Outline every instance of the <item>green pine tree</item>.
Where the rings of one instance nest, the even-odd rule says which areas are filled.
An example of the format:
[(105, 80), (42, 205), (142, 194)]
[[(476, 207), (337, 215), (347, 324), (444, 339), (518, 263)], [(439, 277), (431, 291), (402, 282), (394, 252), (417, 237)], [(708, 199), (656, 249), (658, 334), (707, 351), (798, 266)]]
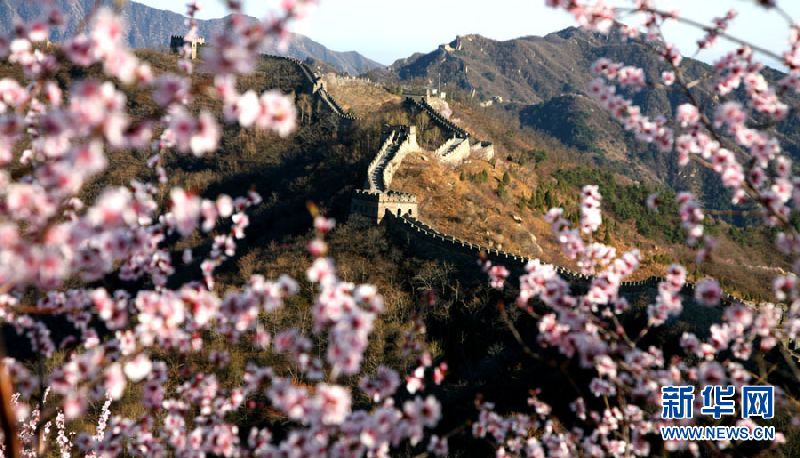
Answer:
[(551, 190), (547, 190), (544, 195), (544, 201), (545, 209), (549, 209), (554, 207), (554, 202), (553, 197), (550, 191)]

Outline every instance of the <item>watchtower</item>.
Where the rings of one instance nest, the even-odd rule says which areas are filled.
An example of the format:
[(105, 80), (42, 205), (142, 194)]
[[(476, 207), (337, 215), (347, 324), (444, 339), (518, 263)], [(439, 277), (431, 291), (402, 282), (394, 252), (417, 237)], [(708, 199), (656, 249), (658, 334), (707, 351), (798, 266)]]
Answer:
[(174, 35), (170, 37), (170, 47), (171, 51), (175, 53), (179, 53), (184, 47), (187, 43), (191, 45), (191, 59), (193, 60), (197, 58), (199, 49), (205, 45), (205, 40), (201, 37), (196, 37), (188, 41), (182, 36)]

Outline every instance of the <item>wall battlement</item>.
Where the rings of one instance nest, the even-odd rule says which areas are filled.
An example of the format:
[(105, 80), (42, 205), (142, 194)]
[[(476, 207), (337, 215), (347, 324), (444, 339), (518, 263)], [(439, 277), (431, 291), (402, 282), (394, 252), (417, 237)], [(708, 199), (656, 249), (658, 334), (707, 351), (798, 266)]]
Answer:
[(369, 164), (364, 189), (355, 191), (351, 205), (351, 211), (372, 218), (379, 224), (386, 212), (399, 216), (404, 215), (417, 215), (418, 208), (416, 195), (392, 191), (389, 189), (395, 172), (400, 168), (402, 162), (409, 153), (419, 149), (416, 138), (416, 126), (390, 126), (383, 144), (373, 160)]
[(388, 191), (394, 174), (398, 169), (408, 153), (419, 149), (416, 139), (416, 128), (405, 126), (392, 126), (381, 148), (373, 160), (368, 167), (367, 176), (365, 187), (371, 190), (384, 192)]
[(463, 161), (469, 156), (471, 150), (468, 138), (454, 137), (446, 142), (436, 150), (435, 154), (441, 162), (449, 164), (457, 164)]
[(427, 113), (438, 127), (446, 132), (448, 137), (469, 138), (469, 134), (463, 129), (457, 126), (443, 116), (434, 108), (423, 99), (408, 97), (405, 99), (407, 103)]
[(417, 197), (415, 194), (393, 191), (384, 192), (360, 189), (354, 191), (356, 197), (364, 201), (386, 202), (407, 203), (417, 203)]
[[(485, 254), (493, 264), (503, 265), (516, 274), (522, 273), (529, 262), (538, 260), (535, 258), (528, 258), (511, 253), (486, 247), (465, 241), (438, 231), (411, 216), (398, 216), (387, 213), (383, 219), (392, 234), (413, 241), (414, 247), (426, 249), (438, 249), (440, 255), (450, 253), (456, 258), (466, 259), (474, 263), (481, 253)], [(644, 280), (636, 281), (625, 281), (620, 284), (620, 293), (635, 292), (639, 290), (657, 288), (659, 283), (665, 281), (664, 277), (652, 276)], [(586, 288), (591, 282), (594, 277), (559, 266), (553, 266), (558, 274), (572, 285), (576, 285)], [(729, 294), (723, 294), (720, 302), (724, 305), (746, 302)], [(686, 296), (693, 297), (696, 284), (688, 281), (680, 291)]]
[(192, 60), (197, 59), (199, 50), (206, 44), (205, 39), (201, 37), (197, 37), (187, 41), (183, 35), (172, 35), (170, 38), (170, 50), (174, 53), (180, 52), (185, 46), (189, 45), (191, 48), (190, 53)]
[[(481, 158), (487, 160), (491, 160), (494, 156), (494, 144), (476, 139), (463, 129), (455, 125), (453, 122), (446, 118), (427, 102), (426, 97), (407, 96), (405, 100), (407, 104), (427, 113), (438, 127), (445, 132), (449, 139), (437, 149), (436, 154), (439, 159), (448, 164), (455, 164), (461, 162), (472, 153)], [(457, 139), (464, 139), (463, 145)]]
[(320, 76), (315, 73), (307, 64), (299, 59), (287, 56), (269, 55), (263, 55), (267, 58), (287, 61), (293, 63), (302, 73), (313, 94), (327, 107), (332, 114), (341, 119), (349, 121), (353, 121), (358, 120), (358, 117), (344, 110), (327, 91)]

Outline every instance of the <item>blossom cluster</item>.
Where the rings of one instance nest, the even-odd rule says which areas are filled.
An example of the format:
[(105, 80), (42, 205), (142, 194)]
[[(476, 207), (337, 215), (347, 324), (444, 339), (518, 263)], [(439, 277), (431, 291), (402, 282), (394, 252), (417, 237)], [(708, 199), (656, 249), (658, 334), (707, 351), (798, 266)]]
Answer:
[[(263, 323), (301, 291), (299, 282), (284, 274), (271, 281), (256, 273), (240, 288), (217, 286), (216, 270), (235, 254), (251, 221), (248, 212), (262, 202), (259, 195), (205, 197), (196, 190), (172, 185), (164, 160), (171, 154), (215, 155), (222, 132), (220, 120), (288, 136), (297, 126), (293, 99), (275, 90), (238, 92), (237, 75), (253, 72), (265, 40), (286, 41), (290, 22), (304, 15), (312, 0), (284, 1), (278, 14), (257, 22), (243, 15), (241, 2), (229, 1), (224, 32), (210, 38), (203, 51), (200, 70), (215, 75), (212, 85), (198, 82), (188, 46), (183, 49), (176, 71), (158, 73), (126, 47), (126, 25), (122, 14), (104, 6), (93, 9), (78, 33), (56, 48), (38, 46), (64, 19), (54, 2), (45, 2), (42, 20), (20, 26), (0, 40), (0, 57), (23, 69), (24, 79), (0, 79), (0, 284), (0, 317), (44, 359), (64, 350), (51, 369), (34, 376), (25, 363), (6, 358), (2, 363), (18, 394), (1, 402), (11, 405), (20, 425), (3, 431), (2, 456), (39, 456), (55, 443), (58, 456), (298, 456), (386, 456), (405, 439), (424, 448), (425, 430), (436, 426), (442, 414), (438, 400), (424, 392), (427, 375), (440, 384), (447, 367), (443, 361), (434, 367), (430, 355), (418, 346), (409, 346), (419, 361), (403, 390), (399, 372), (385, 366), (362, 377), (360, 388), (370, 401), (362, 411), (355, 408), (353, 377), (361, 374), (370, 336), (384, 308), (384, 300), (373, 285), (349, 283), (338, 278), (324, 236), (336, 226), (333, 220), (317, 214), (306, 279), (313, 292), (311, 333), (295, 327), (267, 330)], [(218, 374), (231, 368), (231, 352), (209, 347), (207, 337), (212, 332), (231, 346), (247, 346), (287, 359), (290, 370), (249, 364), (243, 379), (230, 385), (222, 383)], [(95, 184), (123, 149), (145, 158), (149, 172), (124, 186), (101, 187), (92, 199), (86, 185)], [(271, 416), (286, 425), (274, 437), (269, 428), (255, 428), (243, 435), (231, 414), (252, 408), (266, 398)], [(100, 66), (103, 77), (78, 78), (67, 88), (50, 79), (59, 68)], [(136, 89), (152, 98), (159, 110), (150, 117), (130, 113), (129, 89)], [(101, 406), (95, 431), (77, 433), (71, 425), (91, 414), (91, 405)], [(73, 328), (65, 339), (55, 339), (42, 315), (58, 317)], [(198, 2), (191, 1), (187, 10), (187, 41), (197, 37)], [(130, 417), (113, 414), (118, 403), (137, 395), (141, 407)], [(222, 113), (214, 113), (193, 103), (201, 92), (221, 102)], [(176, 240), (207, 238), (207, 247), (175, 253)], [(447, 454), (447, 437), (434, 436), (428, 445), (433, 454)], [(176, 375), (165, 354), (187, 361)], [(19, 439), (21, 450), (12, 449), (11, 435)], [(62, 49), (67, 62), (57, 60), (56, 49)], [(36, 396), (47, 385), (44, 397)]]
[[(538, 399), (536, 390), (529, 402), (531, 413), (497, 414), (491, 402), (479, 402), (479, 420), (473, 424), (473, 435), (491, 440), (499, 455), (552, 456), (648, 456), (657, 428), (666, 423), (657, 413), (659, 387), (671, 385), (737, 385), (776, 382), (767, 370), (755, 369), (775, 347), (786, 355), (777, 364), (797, 369), (796, 359), (784, 350), (800, 335), (797, 276), (800, 265), (800, 237), (791, 222), (800, 205), (791, 159), (783, 153), (772, 127), (786, 119), (795, 108), (781, 97), (787, 92), (800, 89), (800, 32), (791, 22), (789, 48), (782, 56), (789, 72), (773, 89), (771, 79), (754, 57), (758, 52), (772, 58), (780, 54), (746, 46), (728, 31), (737, 14), (733, 9), (703, 28), (704, 36), (698, 42), (698, 50), (709, 48), (722, 39), (735, 41), (738, 48), (719, 57), (707, 75), (693, 81), (687, 80), (683, 58), (675, 45), (663, 41), (662, 27), (672, 21), (695, 25), (675, 10), (659, 10), (654, 0), (632, 0), (629, 7), (610, 8), (604, 0), (546, 1), (545, 5), (569, 11), (580, 25), (603, 33), (618, 29), (623, 36), (641, 41), (665, 63), (661, 85), (647, 83), (642, 69), (601, 58), (591, 67), (596, 77), (587, 89), (597, 102), (641, 141), (655, 145), (662, 153), (674, 153), (677, 164), (685, 168), (691, 161), (714, 172), (735, 203), (758, 207), (766, 225), (776, 227), (775, 247), (792, 262), (791, 273), (780, 269), (773, 285), (775, 303), (750, 304), (723, 294), (719, 281), (707, 275), (691, 282), (686, 268), (674, 263), (659, 281), (654, 302), (648, 306), (646, 326), (622, 325), (622, 315), (632, 309), (619, 293), (619, 279), (636, 271), (639, 253), (633, 252), (618, 258), (614, 249), (592, 242), (591, 235), (603, 221), (598, 217), (600, 200), (594, 187), (583, 188), (579, 230), (572, 229), (562, 209), (552, 209), (546, 216), (565, 256), (576, 261), (582, 272), (591, 276), (582, 296), (555, 267), (534, 261), (520, 279), (518, 308), (537, 319), (536, 343), (574, 361), (593, 378), (588, 387), (576, 386), (568, 426), (553, 419), (555, 409)], [(721, 318), (702, 331), (707, 338), (686, 330), (680, 339), (681, 351), (667, 356), (662, 349), (644, 344), (641, 338), (680, 319), (689, 300), (694, 306), (721, 307)], [(708, 261), (717, 242), (705, 232), (706, 211), (694, 194), (685, 191), (677, 194), (678, 214), (689, 246), (695, 249), (697, 265)], [(675, 112), (649, 117), (629, 99), (617, 93), (618, 87), (627, 93), (643, 89), (668, 88), (681, 94)], [(698, 443), (672, 441), (664, 444), (666, 451), (686, 451), (698, 457), (701, 451)], [(797, 420), (795, 401), (779, 387), (777, 402)], [(655, 211), (660, 207), (660, 195), (651, 195), (646, 204)], [(737, 445), (723, 442), (705, 445), (724, 451)], [(778, 9), (775, 1), (757, 3), (768, 9)], [(744, 419), (736, 424), (752, 427), (754, 423)], [(641, 25), (633, 25), (631, 18), (642, 18)]]
[[(630, 100), (616, 93), (616, 86), (609, 84), (601, 76), (591, 82), (588, 89), (589, 95), (594, 99), (617, 120), (621, 122), (625, 129), (634, 133), (635, 137), (641, 141), (654, 144), (662, 151), (666, 152), (671, 151), (674, 143), (673, 129), (668, 126), (666, 117), (660, 115), (652, 119), (642, 113), (640, 108)], [(627, 67), (622, 67), (627, 69), (622, 77), (619, 71), (609, 72), (605, 63), (601, 62), (593, 67), (600, 75), (604, 75), (611, 81), (618, 78), (627, 85), (636, 88), (643, 87), (644, 83), (641, 69), (634, 70)]]

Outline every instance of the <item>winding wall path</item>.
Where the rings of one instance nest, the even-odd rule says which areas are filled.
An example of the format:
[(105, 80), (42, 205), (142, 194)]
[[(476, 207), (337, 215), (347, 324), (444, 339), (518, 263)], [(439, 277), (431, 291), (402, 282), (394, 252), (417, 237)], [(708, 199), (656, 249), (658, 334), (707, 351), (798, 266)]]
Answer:
[(329, 109), (331, 113), (341, 119), (353, 121), (358, 119), (356, 116), (344, 110), (327, 91), (323, 85), (321, 79), (309, 66), (299, 59), (287, 56), (269, 55), (264, 55), (268, 58), (288, 61), (296, 65), (306, 81), (311, 88), (313, 94), (317, 96), (320, 101)]
[[(491, 248), (459, 239), (454, 236), (440, 232), (414, 217), (407, 214), (400, 216), (386, 210), (383, 221), (395, 236), (402, 236), (419, 244), (426, 244), (460, 256), (465, 256), (477, 261), (482, 252), (494, 263), (518, 271), (537, 258), (528, 258), (517, 254)], [(378, 194), (393, 200), (416, 203), (416, 196), (389, 190), (393, 173), (399, 168), (405, 154), (417, 148), (416, 141), (409, 142), (410, 127), (405, 126), (393, 128), (376, 156), (369, 165), (365, 190), (360, 190), (361, 194)], [(331, 95), (322, 87), (321, 80), (308, 65), (298, 59), (284, 56), (266, 56), (271, 58), (287, 60), (297, 65), (317, 96), (327, 105), (333, 114), (343, 119), (354, 120), (358, 118), (344, 111)], [(439, 127), (456, 139), (461, 139), (469, 145), (469, 134), (445, 118), (426, 102), (407, 97), (406, 102), (428, 113)], [(662, 281), (664, 277), (651, 276), (645, 280), (621, 283), (620, 293), (654, 288)], [(571, 284), (585, 286), (591, 282), (592, 277), (560, 266), (554, 266), (557, 273)], [(681, 291), (688, 295), (694, 295), (695, 283), (688, 282)], [(729, 304), (743, 301), (725, 293), (721, 302)]]
[[(433, 253), (435, 257), (440, 258), (444, 256), (454, 259), (453, 255), (474, 263), (480, 257), (481, 253), (485, 254), (493, 264), (502, 265), (516, 274), (524, 272), (526, 265), (538, 258), (529, 258), (505, 251), (493, 249), (459, 239), (453, 236), (440, 232), (421, 221), (409, 216), (396, 216), (387, 212), (383, 220), (392, 236), (400, 238), (424, 256), (426, 250)], [(639, 281), (622, 282), (620, 286), (620, 294), (639, 292), (644, 290), (657, 288), (660, 282), (664, 281), (664, 277), (652, 276), (646, 279)], [(574, 286), (585, 288), (591, 283), (592, 276), (579, 273), (563, 267), (554, 265), (556, 272), (564, 279)], [(741, 299), (724, 292), (721, 302), (724, 306), (736, 303), (746, 303)], [(693, 297), (696, 284), (688, 281), (680, 291), (686, 296)]]
[(419, 100), (409, 97), (407, 97), (405, 102), (427, 113), (438, 127), (447, 133), (449, 137), (457, 137), (466, 139), (470, 137), (468, 133), (443, 116), (434, 108), (424, 100)]

